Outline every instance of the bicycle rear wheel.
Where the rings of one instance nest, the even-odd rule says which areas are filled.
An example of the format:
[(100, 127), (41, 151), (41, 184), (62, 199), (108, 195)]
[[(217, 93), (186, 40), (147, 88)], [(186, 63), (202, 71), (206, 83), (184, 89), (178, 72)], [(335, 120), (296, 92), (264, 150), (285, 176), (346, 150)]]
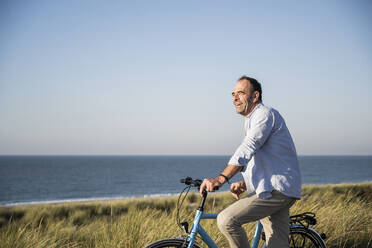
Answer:
[[(146, 248), (186, 248), (189, 242), (188, 242), (183, 238), (175, 238), (173, 239), (165, 239), (157, 241), (145, 247)], [(201, 248), (203, 247), (196, 243), (194, 243), (193, 248)]]
[(323, 240), (317, 232), (310, 228), (307, 228), (300, 226), (296, 227), (291, 227), (290, 229), (289, 242), (289, 247), (292, 248), (326, 248), (326, 246)]

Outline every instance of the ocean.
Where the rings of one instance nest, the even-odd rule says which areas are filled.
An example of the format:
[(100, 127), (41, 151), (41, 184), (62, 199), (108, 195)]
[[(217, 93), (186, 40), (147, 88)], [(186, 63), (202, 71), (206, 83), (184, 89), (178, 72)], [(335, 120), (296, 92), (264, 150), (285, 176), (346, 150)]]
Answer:
[[(184, 187), (178, 180), (187, 176), (195, 178), (213, 177), (222, 171), (229, 159), (229, 156), (0, 156), (0, 205), (7, 206), (29, 204), (95, 200), (170, 195), (179, 193)], [(372, 156), (299, 156), (303, 184), (328, 184), (372, 181)], [(242, 176), (238, 175), (232, 181), (242, 180)], [(221, 190), (226, 191), (229, 187), (225, 185)]]

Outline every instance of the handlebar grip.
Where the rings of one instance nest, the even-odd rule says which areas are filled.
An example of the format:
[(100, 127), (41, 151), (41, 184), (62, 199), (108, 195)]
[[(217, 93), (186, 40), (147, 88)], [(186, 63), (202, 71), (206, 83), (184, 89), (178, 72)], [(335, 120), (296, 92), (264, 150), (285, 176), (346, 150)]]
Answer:
[(181, 179), (180, 182), (186, 184), (186, 185), (190, 185), (192, 183), (193, 179), (190, 177), (186, 177), (185, 179)]

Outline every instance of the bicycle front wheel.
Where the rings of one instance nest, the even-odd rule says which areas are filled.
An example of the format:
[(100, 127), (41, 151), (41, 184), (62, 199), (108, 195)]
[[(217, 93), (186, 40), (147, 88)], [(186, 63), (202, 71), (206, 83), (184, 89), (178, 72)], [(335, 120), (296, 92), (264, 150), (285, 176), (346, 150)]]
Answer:
[(291, 227), (290, 229), (289, 242), (289, 247), (292, 248), (326, 248), (326, 246), (323, 240), (317, 232), (310, 228), (307, 228), (300, 226), (296, 227)]
[[(146, 248), (183, 248), (187, 248), (189, 242), (182, 238), (175, 238), (173, 239), (165, 239), (157, 241), (145, 247)], [(196, 243), (194, 243), (193, 248), (201, 248), (203, 247)]]

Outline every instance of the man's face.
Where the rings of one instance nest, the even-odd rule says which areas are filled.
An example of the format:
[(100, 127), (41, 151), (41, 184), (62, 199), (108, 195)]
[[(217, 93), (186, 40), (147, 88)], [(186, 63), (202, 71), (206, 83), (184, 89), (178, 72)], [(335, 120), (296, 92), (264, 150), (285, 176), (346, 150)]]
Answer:
[(242, 114), (240, 115), (246, 116), (252, 111), (257, 104), (257, 100), (255, 96), (251, 90), (251, 86), (249, 81), (247, 80), (241, 80), (236, 83), (236, 84), (232, 93), (233, 99), (233, 103), (236, 109), (237, 113)]

